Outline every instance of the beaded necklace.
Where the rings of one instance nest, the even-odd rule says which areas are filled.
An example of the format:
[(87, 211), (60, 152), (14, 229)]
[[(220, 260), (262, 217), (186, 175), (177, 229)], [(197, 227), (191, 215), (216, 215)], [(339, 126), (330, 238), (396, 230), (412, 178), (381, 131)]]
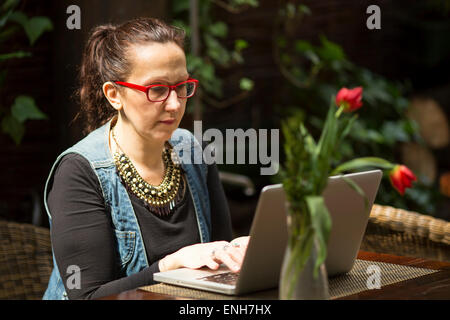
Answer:
[[(116, 151), (113, 156), (119, 174), (130, 190), (139, 198), (145, 201), (157, 214), (164, 215), (170, 214), (184, 194), (185, 184), (182, 176), (180, 167), (171, 160), (174, 155), (172, 147), (167, 142), (162, 155), (164, 164), (164, 177), (162, 181), (159, 185), (152, 185), (146, 182), (139, 174), (131, 161), (121, 148), (117, 141), (113, 127), (112, 132), (112, 136), (120, 152)], [(183, 188), (182, 192), (179, 192), (180, 187)]]

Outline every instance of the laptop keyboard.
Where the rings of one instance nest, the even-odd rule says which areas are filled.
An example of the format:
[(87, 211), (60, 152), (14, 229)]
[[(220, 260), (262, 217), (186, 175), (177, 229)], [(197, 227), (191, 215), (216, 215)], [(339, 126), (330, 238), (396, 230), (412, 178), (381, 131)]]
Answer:
[(229, 272), (225, 273), (222, 273), (204, 277), (197, 279), (200, 280), (211, 281), (213, 282), (230, 285), (235, 285), (238, 277), (239, 273), (236, 273)]

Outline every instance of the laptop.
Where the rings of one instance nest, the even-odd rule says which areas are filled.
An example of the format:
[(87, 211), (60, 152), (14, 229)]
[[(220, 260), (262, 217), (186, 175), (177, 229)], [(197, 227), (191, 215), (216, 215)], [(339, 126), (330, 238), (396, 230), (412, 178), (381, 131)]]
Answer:
[[(217, 270), (212, 270), (208, 268), (194, 269), (182, 268), (154, 274), (154, 281), (230, 295), (238, 295), (278, 287), (281, 267), (287, 244), (287, 234), (285, 194), (281, 183), (264, 187), (261, 192), (250, 231), (250, 238), (245, 256), (239, 273), (232, 273), (224, 264)], [(324, 198), (332, 220), (332, 226), (329, 238), (327, 259), (325, 263), (329, 277), (346, 273), (351, 270), (356, 259), (367, 224), (370, 213), (382, 176), (382, 171), (377, 170), (343, 175), (355, 182), (366, 194), (368, 202), (368, 207), (366, 212), (364, 199), (340, 176), (329, 177), (328, 184), (324, 192)]]

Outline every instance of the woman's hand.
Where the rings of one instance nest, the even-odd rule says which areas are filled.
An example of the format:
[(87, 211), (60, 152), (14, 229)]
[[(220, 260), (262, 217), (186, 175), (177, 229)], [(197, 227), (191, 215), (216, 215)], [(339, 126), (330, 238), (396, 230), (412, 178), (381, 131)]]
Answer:
[(197, 269), (206, 266), (213, 270), (217, 270), (222, 263), (226, 265), (232, 272), (239, 272), (240, 270), (248, 240), (237, 238), (230, 243), (226, 241), (221, 241), (197, 244), (185, 247), (171, 254), (160, 260), (159, 265), (160, 271), (165, 271), (184, 267), (193, 269)]
[(248, 236), (244, 236), (233, 239), (231, 242), (230, 242), (232, 246), (236, 248), (240, 251), (243, 256), (245, 256), (245, 255), (250, 237)]

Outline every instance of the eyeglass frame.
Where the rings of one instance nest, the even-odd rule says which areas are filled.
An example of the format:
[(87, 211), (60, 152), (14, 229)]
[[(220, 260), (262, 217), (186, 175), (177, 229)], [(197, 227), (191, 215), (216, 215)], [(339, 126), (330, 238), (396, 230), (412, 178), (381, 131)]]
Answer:
[[(141, 91), (145, 93), (148, 101), (153, 102), (162, 102), (166, 101), (169, 97), (172, 90), (176, 92), (176, 88), (180, 85), (185, 84), (183, 83), (193, 82), (195, 85), (194, 89), (192, 94), (186, 97), (179, 97), (177, 93), (177, 98), (186, 99), (192, 97), (195, 93), (197, 89), (199, 81), (198, 80), (193, 78), (190, 78), (186, 80), (174, 85), (153, 84), (148, 86), (143, 86), (121, 81), (114, 81), (114, 83), (122, 86), (134, 89)], [(169, 89), (167, 96), (162, 100), (150, 100), (148, 92), (151, 88), (157, 86), (159, 86), (168, 87)]]

